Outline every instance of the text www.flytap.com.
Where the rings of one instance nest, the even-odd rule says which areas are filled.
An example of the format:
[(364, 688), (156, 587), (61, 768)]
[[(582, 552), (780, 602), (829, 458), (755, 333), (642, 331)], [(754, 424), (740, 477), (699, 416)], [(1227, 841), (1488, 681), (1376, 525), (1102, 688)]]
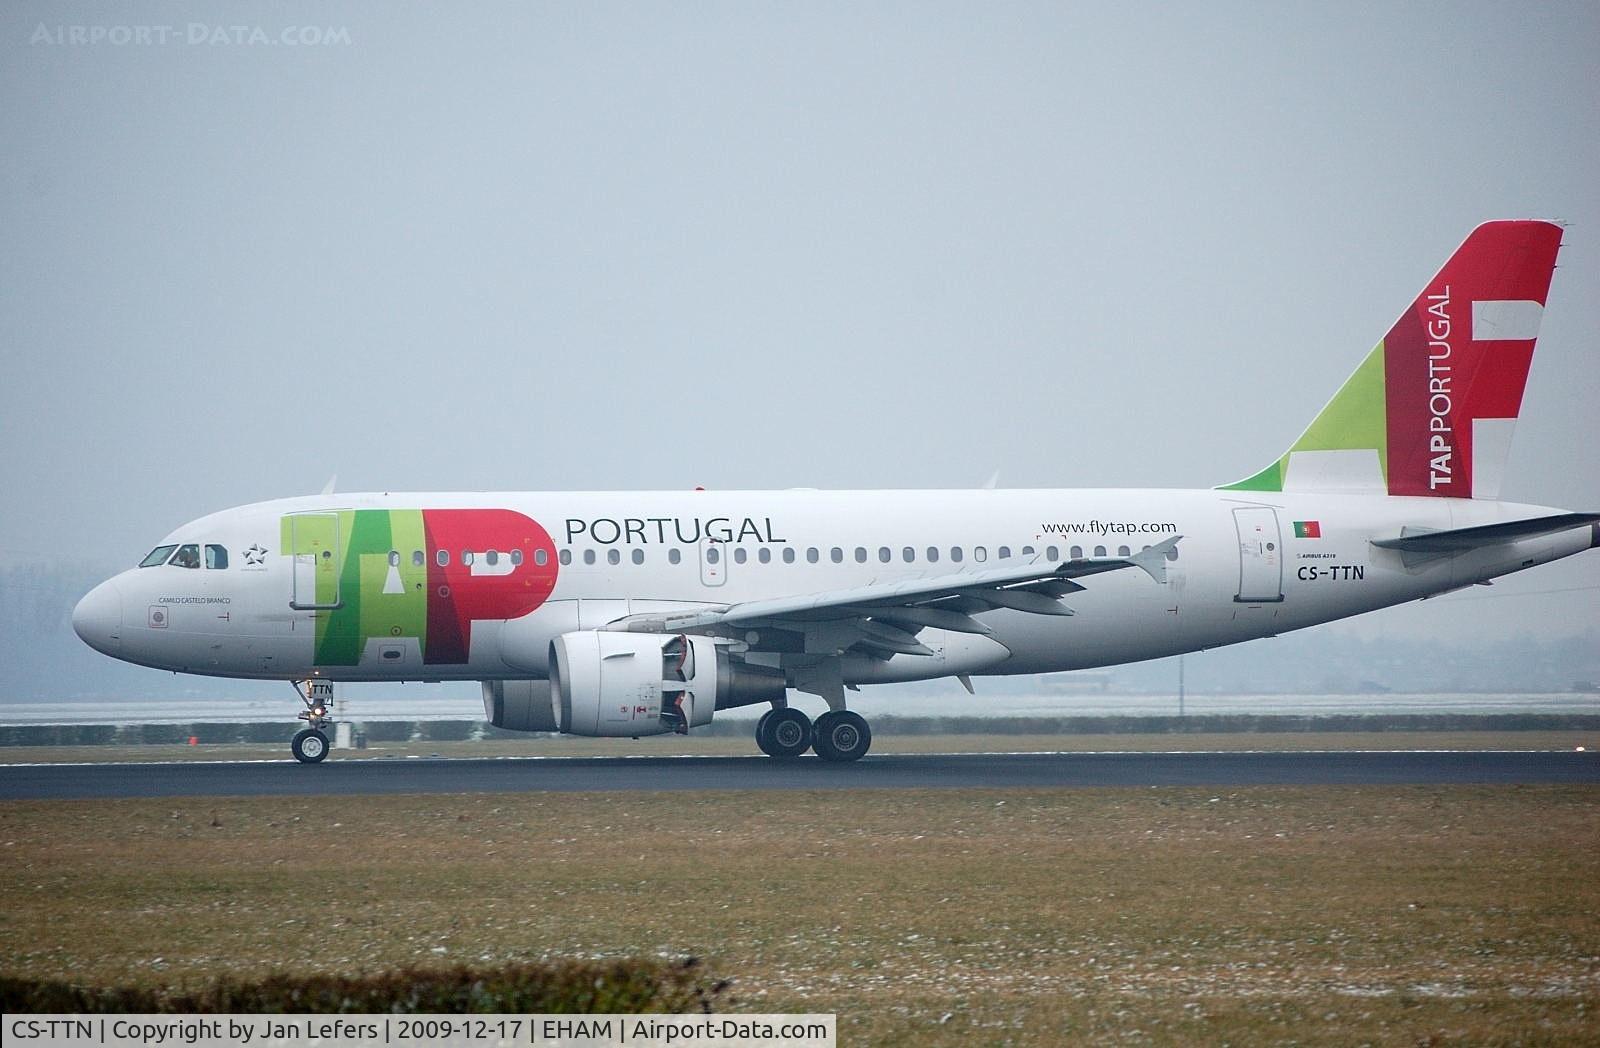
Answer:
[(1177, 534), (1176, 523), (1153, 523), (1091, 520), (1086, 522), (1065, 522), (1043, 523), (1040, 530), (1045, 534), (1098, 536), (1144, 534)]

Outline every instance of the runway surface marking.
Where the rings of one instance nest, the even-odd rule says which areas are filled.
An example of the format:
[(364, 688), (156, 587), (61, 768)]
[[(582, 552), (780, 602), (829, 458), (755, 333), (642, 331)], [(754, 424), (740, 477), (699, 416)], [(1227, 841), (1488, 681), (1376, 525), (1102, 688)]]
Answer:
[(758, 756), (371, 758), (304, 766), (291, 760), (0, 765), (0, 799), (206, 796), (301, 796), (639, 790), (982, 788), (1553, 783), (1600, 784), (1600, 754), (1579, 751), (1365, 750), (1361, 751), (1217, 751), (878, 755), (853, 764), (831, 764), (812, 757), (781, 762)]
[[(1455, 754), (1561, 754), (1590, 752), (1583, 747), (1554, 749), (1444, 749), (1214, 750), (1063, 750), (983, 751), (937, 751), (878, 754), (873, 761), (889, 757), (952, 758), (985, 757), (1226, 756), (1248, 755)], [(509, 762), (616, 761), (646, 760), (657, 761), (689, 760), (698, 761), (730, 760), (745, 761), (756, 758), (754, 754), (638, 754), (576, 755), (503, 754), (475, 757), (410, 754), (399, 756), (346, 757), (336, 759), (337, 763), (393, 763), (402, 761)], [(47, 761), (0, 763), (0, 767), (31, 768), (105, 767), (289, 765), (295, 763), (291, 757), (276, 758), (171, 760), (147, 760), (51, 762)]]

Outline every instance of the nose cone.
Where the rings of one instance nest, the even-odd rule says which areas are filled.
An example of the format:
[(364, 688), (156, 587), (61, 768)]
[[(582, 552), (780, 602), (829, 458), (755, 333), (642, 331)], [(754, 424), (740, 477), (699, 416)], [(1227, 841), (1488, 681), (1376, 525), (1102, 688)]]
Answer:
[(120, 634), (122, 626), (122, 598), (115, 579), (101, 583), (78, 602), (72, 614), (73, 629), (86, 644), (105, 654), (117, 656), (120, 646)]

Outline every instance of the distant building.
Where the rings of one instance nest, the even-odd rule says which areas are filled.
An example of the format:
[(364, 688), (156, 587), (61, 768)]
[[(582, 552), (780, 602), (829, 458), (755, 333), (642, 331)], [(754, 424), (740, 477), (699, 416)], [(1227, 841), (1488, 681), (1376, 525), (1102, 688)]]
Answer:
[(1040, 690), (1047, 693), (1105, 693), (1111, 690), (1114, 675), (1112, 669), (1089, 669), (1070, 672), (1040, 675), (1037, 679)]

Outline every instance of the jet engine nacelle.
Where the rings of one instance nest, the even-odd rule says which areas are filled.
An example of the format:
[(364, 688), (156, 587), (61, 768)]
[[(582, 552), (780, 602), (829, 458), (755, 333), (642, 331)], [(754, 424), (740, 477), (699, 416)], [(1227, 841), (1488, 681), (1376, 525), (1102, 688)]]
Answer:
[(558, 727), (552, 701), (551, 682), (544, 680), (481, 681), (486, 720), (495, 727), (512, 730), (535, 732), (556, 732)]
[(782, 699), (787, 685), (780, 671), (737, 662), (709, 638), (703, 636), (630, 633), (589, 630), (564, 634), (551, 643), (552, 697), (561, 732), (587, 736), (630, 737), (680, 731), (710, 724), (714, 710)]

